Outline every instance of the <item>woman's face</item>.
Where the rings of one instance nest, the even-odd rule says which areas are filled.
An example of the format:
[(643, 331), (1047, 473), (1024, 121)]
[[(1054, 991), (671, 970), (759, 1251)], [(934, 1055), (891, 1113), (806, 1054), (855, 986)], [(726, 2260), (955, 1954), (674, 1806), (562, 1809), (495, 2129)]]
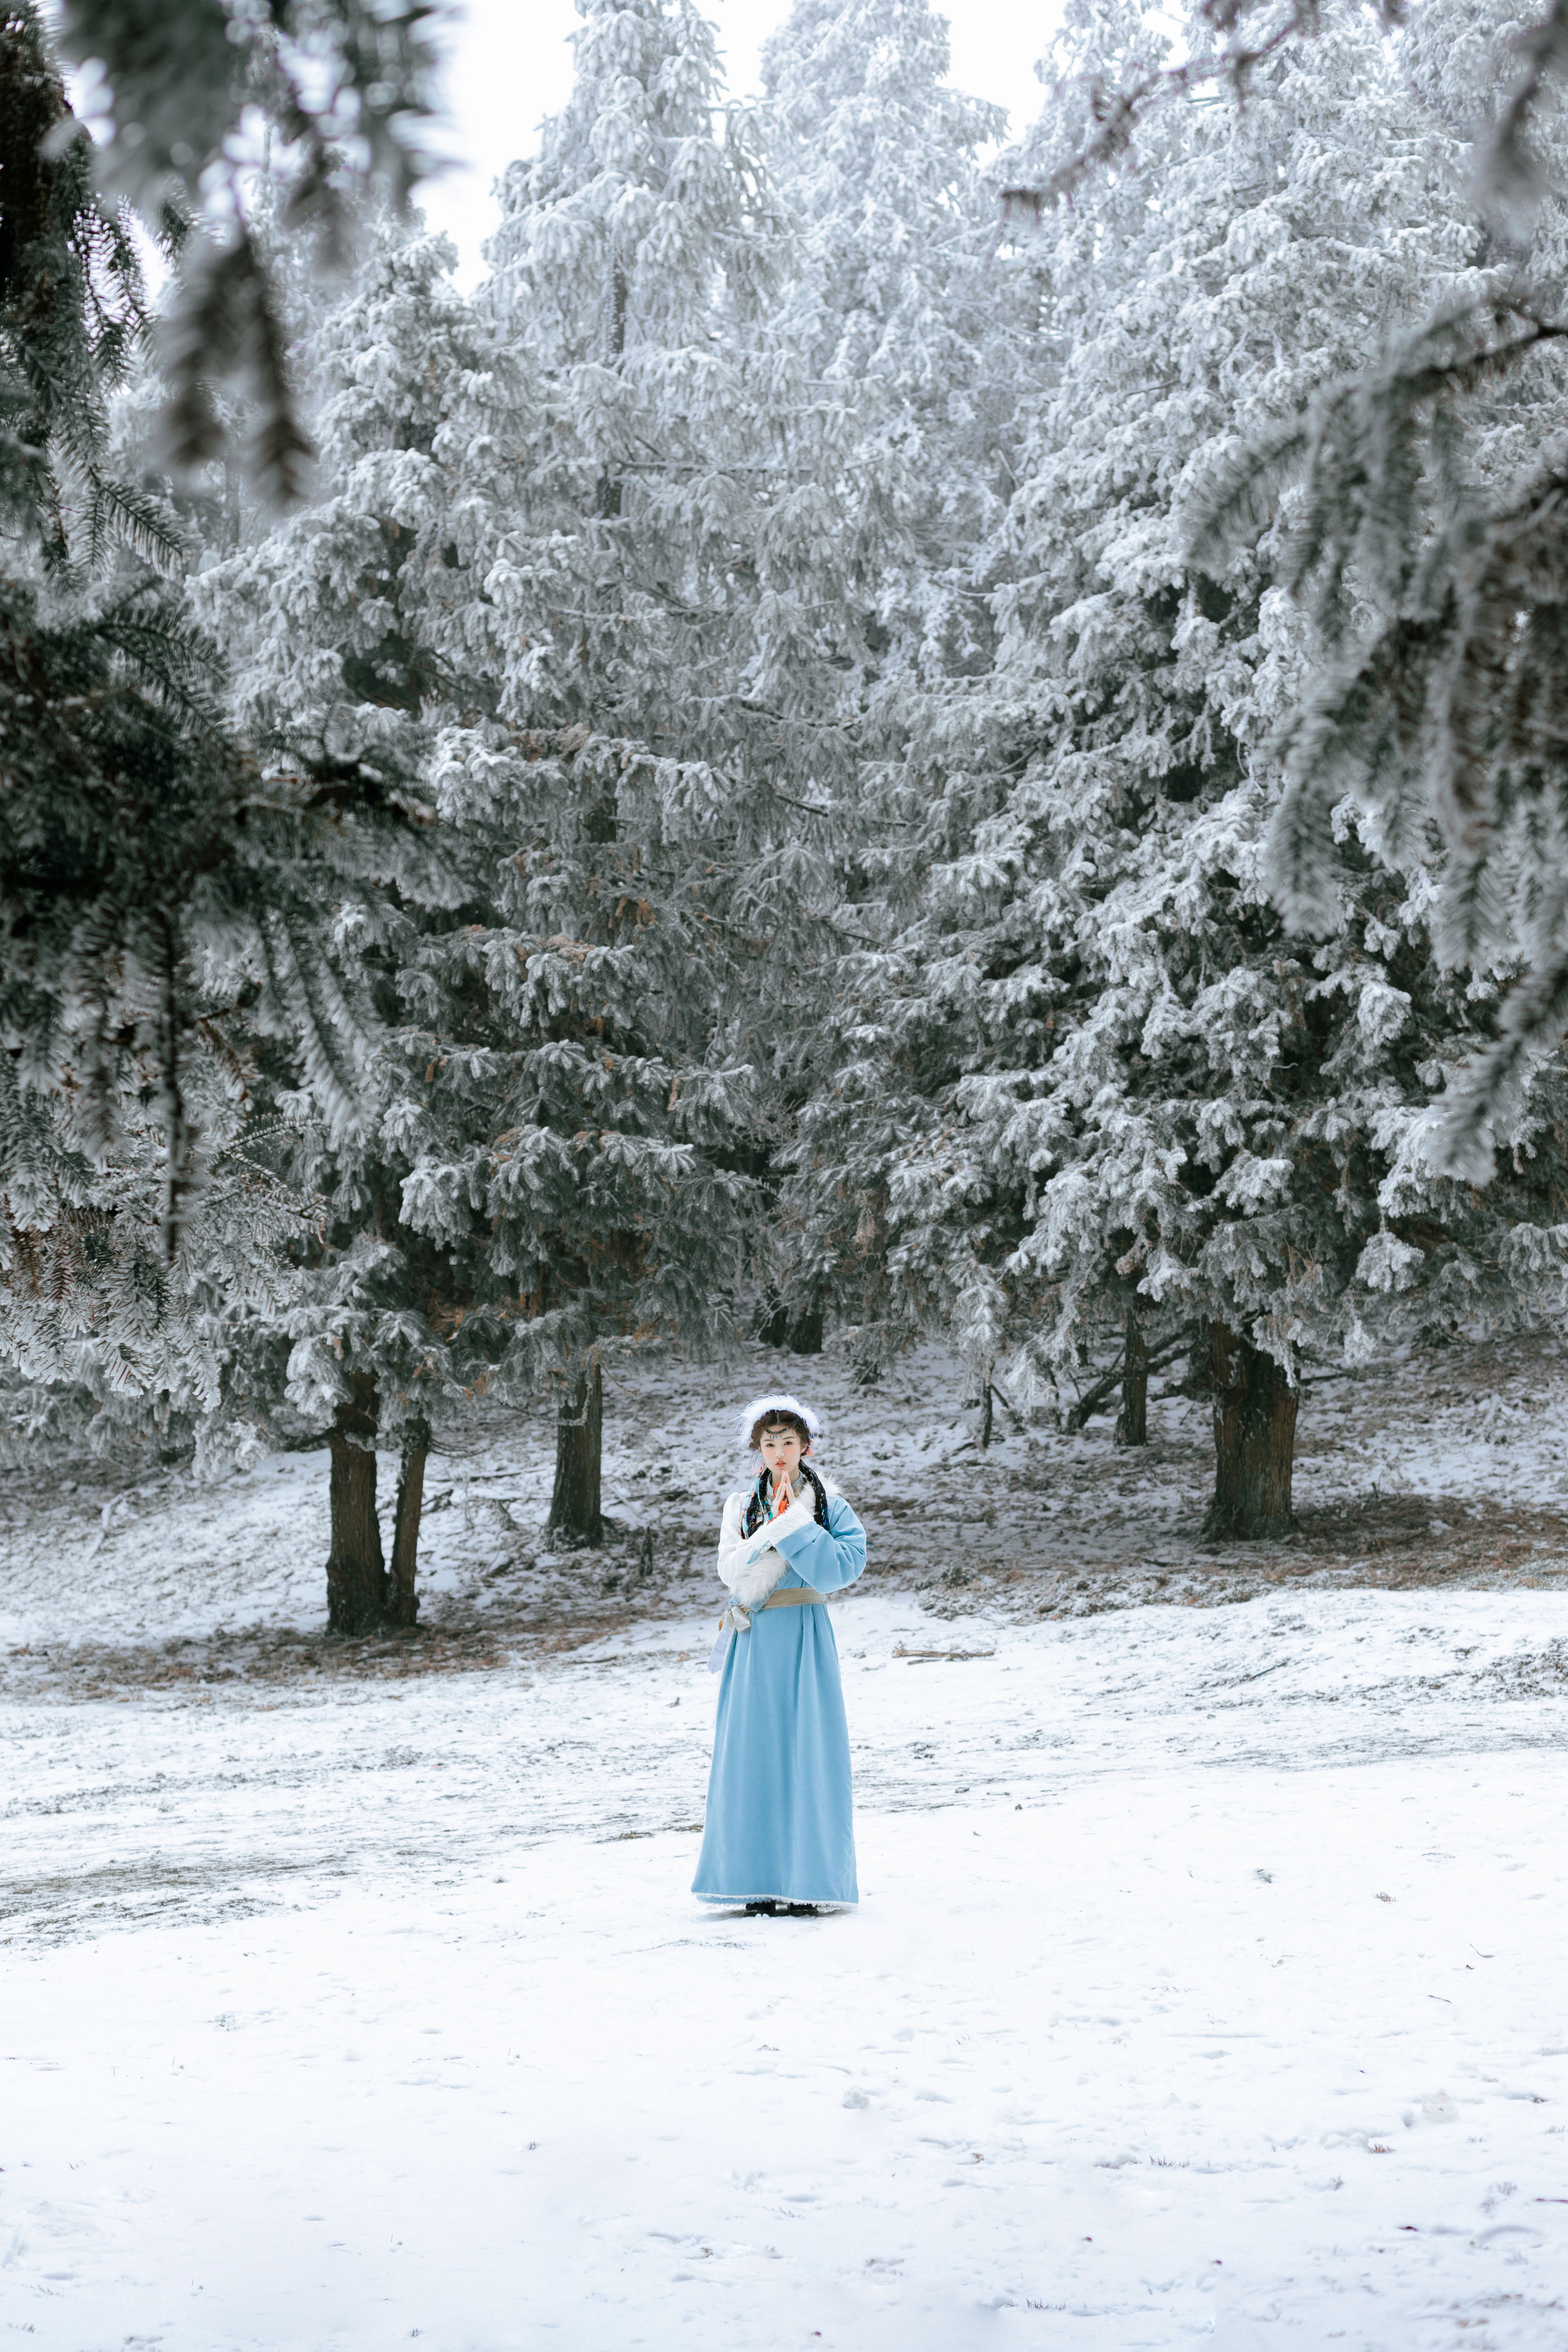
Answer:
[(803, 1453), (802, 1440), (799, 1432), (790, 1427), (765, 1428), (761, 1435), (760, 1445), (763, 1462), (775, 1482), (784, 1478), (793, 1486)]

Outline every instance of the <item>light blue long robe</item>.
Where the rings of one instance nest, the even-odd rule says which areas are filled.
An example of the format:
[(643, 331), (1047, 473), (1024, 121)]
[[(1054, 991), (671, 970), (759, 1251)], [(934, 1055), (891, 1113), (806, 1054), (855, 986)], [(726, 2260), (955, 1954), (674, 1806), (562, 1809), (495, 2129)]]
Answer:
[[(733, 1903), (766, 1899), (839, 1905), (858, 1904), (849, 1746), (836, 1640), (826, 1605), (800, 1604), (752, 1612), (750, 1633), (737, 1633), (731, 1641), (720, 1686), (703, 1841), (692, 1890), (702, 1900)], [(778, 1538), (777, 1549), (789, 1565), (777, 1589), (805, 1585), (824, 1592), (842, 1590), (858, 1578), (866, 1562), (866, 1538), (856, 1514), (840, 1495), (828, 1494), (828, 1528), (812, 1524)]]

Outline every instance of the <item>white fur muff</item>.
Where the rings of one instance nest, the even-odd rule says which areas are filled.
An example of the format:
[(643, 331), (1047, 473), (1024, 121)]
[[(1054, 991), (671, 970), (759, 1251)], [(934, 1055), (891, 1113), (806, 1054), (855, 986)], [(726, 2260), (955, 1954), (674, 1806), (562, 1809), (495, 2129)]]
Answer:
[(742, 1521), (750, 1494), (731, 1494), (724, 1507), (717, 1563), (719, 1576), (742, 1608), (749, 1611), (761, 1606), (786, 1572), (789, 1563), (775, 1548), (777, 1539), (805, 1529), (815, 1522), (814, 1502), (808, 1486), (804, 1496), (795, 1498), (781, 1517), (765, 1522), (749, 1538), (742, 1535)]

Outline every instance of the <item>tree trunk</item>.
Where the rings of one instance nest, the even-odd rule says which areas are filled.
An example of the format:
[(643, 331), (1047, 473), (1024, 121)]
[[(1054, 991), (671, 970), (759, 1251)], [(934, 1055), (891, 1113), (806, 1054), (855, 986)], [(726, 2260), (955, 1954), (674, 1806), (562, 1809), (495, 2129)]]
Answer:
[(602, 1540), (601, 1482), (603, 1398), (601, 1369), (595, 1361), (591, 1372), (582, 1373), (558, 1412), (555, 1477), (547, 1532), (569, 1545), (594, 1545)]
[(1148, 1348), (1133, 1308), (1128, 1307), (1126, 1315), (1121, 1405), (1112, 1442), (1119, 1447), (1140, 1447), (1147, 1444), (1147, 1408), (1149, 1365)]
[(353, 1398), (340, 1404), (328, 1440), (331, 1460), (330, 1493), (331, 1541), (327, 1569), (330, 1632), (360, 1634), (384, 1623), (386, 1611), (386, 1580), (375, 1506), (377, 1401), (374, 1376), (358, 1371), (353, 1375)]
[(982, 1384), (981, 1402), (982, 1419), (979, 1438), (980, 1450), (986, 1450), (991, 1443), (994, 1430), (994, 1394), (988, 1370)]
[(763, 1345), (796, 1353), (817, 1354), (822, 1351), (824, 1315), (819, 1294), (807, 1305), (793, 1307), (784, 1301), (773, 1306), (759, 1328), (759, 1337)]
[(1278, 1360), (1219, 1321), (1212, 1325), (1211, 1355), (1216, 1465), (1215, 1496), (1202, 1530), (1205, 1536), (1258, 1538), (1283, 1536), (1292, 1526), (1291, 1488), (1294, 1436), (1299, 1398)]
[(395, 1509), (389, 1596), (389, 1614), (393, 1624), (411, 1629), (417, 1622), (416, 1567), (425, 1471), (431, 1433), (428, 1420), (419, 1415), (405, 1425)]
[(789, 1350), (795, 1353), (818, 1354), (822, 1353), (824, 1315), (819, 1293), (812, 1302), (795, 1313), (789, 1325), (786, 1344)]
[[(618, 259), (612, 263), (605, 338), (611, 364), (619, 367), (626, 350), (629, 281)], [(606, 465), (595, 484), (595, 513), (600, 520), (619, 520), (623, 509), (623, 487), (621, 478), (611, 474)]]
[(1214, 1324), (1206, 1318), (1199, 1318), (1194, 1322), (1186, 1371), (1179, 1386), (1180, 1394), (1197, 1400), (1213, 1394)]

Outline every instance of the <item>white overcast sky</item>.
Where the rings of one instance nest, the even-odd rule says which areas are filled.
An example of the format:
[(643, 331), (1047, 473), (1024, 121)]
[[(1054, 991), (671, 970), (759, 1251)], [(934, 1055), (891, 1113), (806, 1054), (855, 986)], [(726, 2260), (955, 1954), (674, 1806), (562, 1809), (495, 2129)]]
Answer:
[[(569, 91), (573, 66), (568, 38), (580, 21), (571, 0), (467, 0), (451, 36), (446, 85), (450, 124), (442, 146), (460, 161), (442, 183), (426, 186), (421, 199), (429, 224), (450, 234), (459, 248), (461, 280), (471, 285), (482, 268), (479, 246), (493, 226), (492, 183), (508, 162), (534, 149), (540, 119), (561, 107)], [(1032, 68), (1058, 17), (1056, 0), (972, 0), (952, 17), (952, 79), (958, 87), (1007, 107), (1016, 133), (1032, 119), (1042, 93)], [(788, 12), (790, 0), (707, 0), (706, 12), (718, 26), (731, 94), (744, 95), (757, 86), (759, 45)]]

